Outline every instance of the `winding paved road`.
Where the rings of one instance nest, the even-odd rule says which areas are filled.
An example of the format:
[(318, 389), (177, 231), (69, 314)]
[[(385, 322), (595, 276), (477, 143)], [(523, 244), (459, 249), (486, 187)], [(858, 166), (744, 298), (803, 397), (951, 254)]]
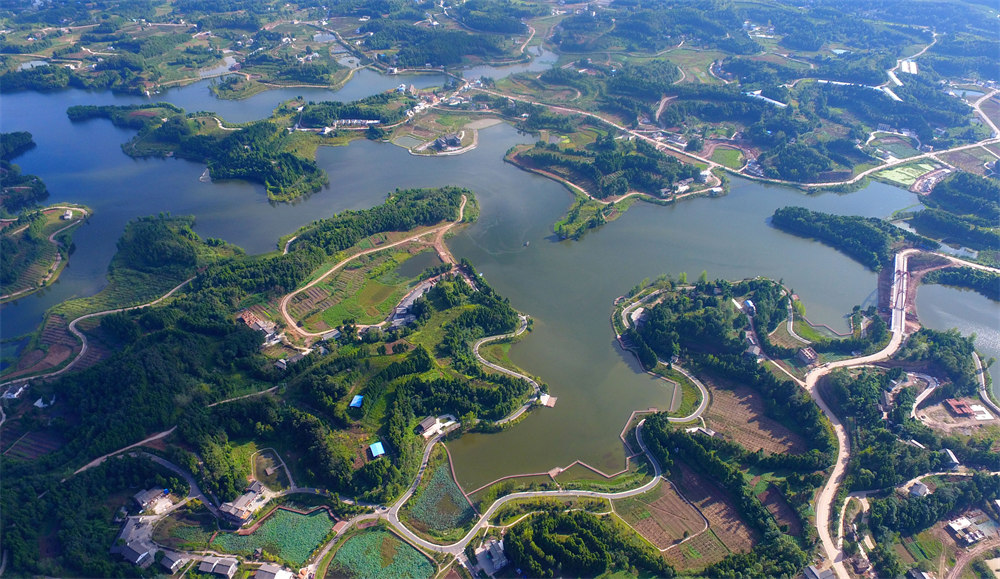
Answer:
[[(54, 263), (50, 267), (49, 273), (35, 286), (26, 288), (10, 294), (0, 295), (0, 300), (6, 300), (23, 294), (27, 295), (42, 288), (46, 284), (56, 275), (59, 265), (62, 260), (62, 255), (59, 249), (63, 245), (54, 238), (59, 234), (81, 223), (90, 215), (88, 211), (82, 207), (70, 206), (52, 206), (45, 209), (48, 210), (65, 210), (78, 211), (82, 213), (81, 217), (72, 221), (67, 225), (55, 231), (48, 237), (48, 241), (57, 247)], [(24, 227), (11, 233), (14, 234), (30, 226), (26, 224)]]
[(510, 422), (518, 418), (531, 407), (541, 394), (541, 389), (539, 384), (529, 376), (490, 362), (484, 359), (479, 352), (480, 347), (486, 343), (516, 337), (526, 332), (528, 320), (527, 316), (519, 314), (520, 325), (514, 332), (481, 338), (474, 343), (473, 352), (476, 359), (483, 365), (500, 372), (528, 382), (534, 388), (534, 396), (530, 398), (519, 408), (505, 418), (495, 421), (495, 424), (500, 425)]
[(81, 341), (82, 346), (80, 352), (67, 364), (62, 368), (56, 371), (27, 377), (18, 378), (0, 383), (0, 387), (19, 382), (56, 376), (66, 372), (87, 353), (88, 347), (86, 336), (76, 328), (77, 323), (83, 320), (115, 313), (140, 309), (155, 305), (168, 298), (196, 278), (192, 277), (179, 284), (162, 296), (150, 302), (139, 305), (114, 309), (83, 315), (71, 321), (68, 327), (69, 331)]
[[(440, 234), (439, 237), (456, 225), (462, 222), (467, 201), (467, 197), (463, 195), (457, 220), (395, 242), (378, 246), (352, 255), (337, 263), (319, 277), (304, 286), (285, 295), (280, 302), (279, 309), (288, 329), (299, 336), (305, 338), (313, 338), (322, 336), (330, 331), (318, 332), (309, 332), (298, 326), (298, 322), (292, 318), (288, 311), (288, 305), (293, 297), (313, 287), (321, 282), (339, 269), (361, 256), (382, 251), (400, 245), (412, 242), (431, 234)], [(289, 243), (293, 240), (289, 240), (286, 244), (286, 251)]]
[[(535, 491), (513, 493), (497, 499), (480, 517), (478, 521), (462, 539), (452, 544), (440, 545), (427, 541), (410, 531), (398, 518), (398, 511), (409, 498), (419, 481), (420, 475), (405, 495), (393, 505), (389, 512), (388, 520), (393, 527), (408, 540), (427, 550), (460, 556), (465, 547), (480, 530), (488, 525), (489, 518), (501, 507), (512, 500), (546, 497), (585, 497), (611, 499), (621, 499), (641, 494), (653, 489), (660, 483), (662, 473), (659, 463), (648, 450), (643, 440), (641, 432), (645, 419), (636, 426), (636, 437), (640, 447), (647, 456), (653, 466), (654, 472), (652, 479), (647, 483), (634, 489), (613, 493), (577, 490)], [(439, 434), (425, 450), (420, 472), (422, 474), (430, 454), (430, 448), (441, 438)]]

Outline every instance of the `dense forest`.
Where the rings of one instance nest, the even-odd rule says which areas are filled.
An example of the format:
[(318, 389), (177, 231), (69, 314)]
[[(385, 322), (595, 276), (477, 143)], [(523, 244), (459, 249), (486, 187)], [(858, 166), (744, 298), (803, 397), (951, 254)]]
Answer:
[(18, 132), (0, 133), (0, 161), (9, 161), (35, 147), (36, 145), (30, 132), (18, 131)]
[[(96, 497), (129, 496), (144, 488), (167, 488), (183, 497), (189, 488), (183, 479), (146, 458), (115, 457), (94, 468), (60, 482), (58, 476), (50, 472), (26, 477), (23, 469), (10, 463), (5, 463), (4, 492), (0, 494), (0, 505), (3, 509), (4, 547), (9, 556), (9, 569), (28, 575), (106, 577), (130, 577), (136, 575), (136, 568), (118, 558), (111, 559), (107, 553), (121, 527), (113, 521), (114, 514), (103, 500), (95, 500)], [(43, 544), (59, 550), (61, 557), (42, 556), (40, 548)]]
[(551, 511), (534, 515), (511, 528), (504, 539), (504, 549), (512, 564), (531, 577), (594, 577), (617, 572), (664, 577), (674, 577), (674, 571), (654, 549), (638, 540), (627, 531), (617, 526), (610, 517), (602, 518), (583, 511), (559, 512)]
[(556, 144), (537, 143), (533, 148), (517, 153), (513, 158), (517, 162), (555, 172), (583, 188), (591, 195), (600, 199), (623, 195), (631, 191), (637, 191), (658, 197), (665, 195), (661, 190), (670, 188), (674, 182), (686, 178), (692, 178), (698, 174), (697, 168), (691, 165), (685, 165), (642, 141), (629, 142), (616, 140), (610, 135), (603, 135), (586, 148), (562, 147)]
[(927, 361), (936, 366), (952, 383), (943, 385), (941, 396), (956, 396), (973, 395), (979, 389), (972, 355), (975, 350), (973, 337), (964, 337), (955, 329), (944, 332), (923, 328), (909, 337), (899, 356), (907, 360)]
[(910, 219), (910, 224), (923, 234), (949, 242), (955, 242), (977, 250), (1000, 251), (1000, 234), (997, 230), (997, 224), (1000, 220), (1000, 186), (993, 180), (965, 172), (958, 172), (937, 185), (929, 196), (925, 196), (924, 203), (927, 208), (914, 214)]
[(837, 370), (830, 374), (824, 389), (824, 397), (843, 420), (848, 429), (852, 444), (851, 467), (844, 484), (851, 491), (879, 489), (891, 487), (924, 473), (939, 471), (945, 466), (941, 454), (907, 444), (891, 431), (892, 424), (902, 424), (910, 419), (909, 410), (901, 399), (897, 400), (897, 412), (893, 413), (884, 421), (880, 409), (882, 392), (891, 390), (891, 378), (898, 379), (902, 372), (890, 373), (866, 370), (855, 373), (845, 370)]
[(7, 214), (15, 214), (26, 208), (34, 206), (48, 196), (47, 188), (40, 178), (33, 175), (22, 174), (19, 166), (9, 163), (12, 159), (36, 147), (30, 132), (20, 132), (0, 133), (0, 184), (2, 188), (0, 195), (0, 210)]
[(486, 32), (502, 34), (520, 34), (527, 30), (521, 19), (549, 14), (550, 10), (546, 6), (518, 1), (506, 0), (469, 0), (454, 9), (464, 25), (472, 29)]
[(380, 19), (374, 19), (361, 26), (361, 32), (372, 34), (364, 40), (364, 47), (373, 50), (398, 49), (388, 63), (404, 67), (451, 66), (459, 64), (469, 57), (478, 57), (483, 59), (496, 58), (505, 55), (499, 40), (491, 35), (473, 34), (458, 30), (446, 30), (416, 26), (409, 22)]
[(379, 120), (381, 124), (393, 124), (406, 118), (406, 111), (415, 104), (414, 100), (395, 92), (375, 94), (356, 101), (345, 103), (337, 101), (328, 101), (316, 103), (309, 102), (302, 111), (299, 123), (306, 127), (318, 127), (333, 126), (336, 120), (345, 119)]
[(842, 251), (851, 257), (875, 271), (879, 271), (891, 262), (894, 250), (900, 242), (927, 245), (933, 243), (880, 219), (854, 216), (843, 216), (811, 211), (801, 207), (784, 207), (776, 210), (771, 221), (774, 226), (784, 231), (805, 237), (811, 237)]
[[(70, 119), (77, 122), (93, 118), (107, 118), (117, 125), (140, 129), (138, 135), (122, 147), (126, 153), (138, 157), (171, 153), (181, 157), (206, 162), (213, 179), (243, 179), (264, 185), (269, 198), (280, 201), (287, 200), (318, 190), (329, 181), (326, 175), (316, 164), (315, 160), (302, 157), (288, 151), (289, 133), (272, 121), (267, 120), (251, 123), (237, 130), (222, 132), (204, 131), (206, 122), (217, 122), (192, 119), (174, 106), (157, 103), (149, 105), (115, 106), (71, 106), (67, 112)], [(173, 112), (164, 122), (157, 116), (135, 113), (152, 108), (169, 110)]]
[(940, 284), (969, 289), (973, 290), (994, 301), (1000, 301), (1000, 275), (991, 271), (978, 269), (970, 267), (959, 267), (932, 271), (925, 275), (922, 279), (922, 283)]

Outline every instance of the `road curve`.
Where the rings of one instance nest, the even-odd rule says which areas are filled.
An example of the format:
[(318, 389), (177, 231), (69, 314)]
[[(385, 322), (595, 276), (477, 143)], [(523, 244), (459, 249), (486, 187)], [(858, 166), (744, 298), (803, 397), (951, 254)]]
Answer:
[[(657, 357), (658, 364), (668, 365), (682, 374), (695, 385), (699, 391), (701, 398), (699, 405), (691, 414), (681, 417), (667, 417), (668, 422), (679, 423), (689, 422), (699, 418), (707, 408), (710, 400), (709, 392), (702, 382), (677, 363), (669, 363)], [(652, 298), (664, 290), (657, 290), (650, 293), (623, 308), (620, 314), (622, 325), (626, 328), (630, 327), (629, 314), (643, 304), (648, 304)], [(645, 371), (649, 374), (665, 380), (666, 378), (652, 372)], [(616, 336), (621, 346), (621, 335)]]
[[(390, 511), (389, 522), (400, 534), (413, 543), (427, 550), (460, 556), (465, 547), (482, 528), (486, 527), (491, 516), (501, 507), (508, 502), (520, 499), (550, 497), (585, 497), (611, 499), (625, 498), (645, 493), (654, 488), (660, 483), (662, 473), (659, 463), (651, 454), (643, 441), (641, 430), (644, 424), (645, 418), (636, 425), (636, 437), (641, 449), (647, 456), (653, 466), (654, 472), (652, 479), (644, 485), (630, 490), (613, 493), (577, 490), (553, 491), (533, 491), (513, 493), (497, 499), (480, 517), (478, 521), (464, 537), (455, 543), (444, 545), (435, 544), (418, 536), (408, 529), (398, 518), (398, 511), (415, 490), (420, 475), (405, 495), (395, 503)], [(430, 453), (431, 446), (440, 439), (440, 435), (426, 448), (420, 470), (422, 474)]]
[(162, 296), (150, 302), (139, 305), (114, 309), (83, 315), (71, 321), (68, 327), (69, 331), (81, 341), (82, 346), (80, 352), (66, 365), (57, 371), (15, 379), (0, 383), (0, 387), (19, 382), (56, 376), (66, 372), (85, 355), (88, 349), (87, 337), (76, 328), (77, 323), (83, 320), (110, 314), (140, 309), (155, 305), (166, 299), (196, 278), (191, 277), (179, 284)]
[[(81, 217), (72, 221), (67, 225), (55, 231), (48, 237), (48, 241), (57, 247), (54, 263), (50, 266), (52, 271), (43, 279), (40, 281), (40, 285), (29, 287), (13, 293), (4, 295), (0, 295), (0, 300), (6, 300), (24, 294), (25, 296), (44, 287), (44, 284), (48, 283), (56, 273), (59, 264), (62, 260), (62, 254), (58, 249), (63, 246), (54, 238), (59, 234), (82, 223), (90, 214), (87, 210), (81, 207), (56, 205), (45, 208), (45, 210), (60, 209), (78, 211), (82, 213)], [(24, 227), (12, 233), (16, 233), (28, 227), (26, 224)]]
[[(905, 300), (892, 300), (892, 324), (890, 328), (892, 336), (887, 346), (880, 351), (870, 355), (824, 364), (808, 373), (804, 383), (799, 381), (833, 425), (838, 444), (837, 456), (832, 474), (818, 496), (816, 502), (816, 525), (822, 548), (838, 579), (850, 579), (842, 552), (830, 531), (831, 513), (835, 496), (845, 475), (850, 456), (850, 447), (846, 431), (838, 416), (830, 409), (816, 387), (820, 379), (834, 369), (868, 364), (889, 358), (898, 350), (904, 337), (905, 323)], [(894, 262), (894, 278), (892, 291), (894, 295), (899, 289), (897, 281), (903, 278), (902, 273), (907, 271), (908, 256), (917, 250), (904, 250), (896, 255)]]
[[(360, 256), (382, 251), (396, 246), (415, 241), (420, 238), (432, 234), (443, 233), (462, 222), (464, 215), (464, 209), (468, 198), (463, 194), (458, 217), (456, 221), (433, 228), (429, 230), (392, 243), (383, 245), (354, 254), (337, 263), (319, 277), (302, 287), (291, 292), (282, 297), (279, 306), (281, 315), (285, 322), (288, 329), (299, 336), (305, 338), (311, 338), (320, 337), (329, 332), (308, 332), (298, 326), (298, 322), (292, 318), (288, 311), (288, 305), (293, 297), (307, 290), (316, 285), (344, 266)], [(290, 241), (286, 245), (286, 249)]]
[(479, 350), (482, 345), (486, 343), (516, 337), (526, 332), (528, 319), (525, 315), (519, 314), (520, 325), (514, 332), (481, 338), (474, 343), (473, 348), (474, 355), (478, 362), (494, 370), (528, 382), (534, 388), (534, 396), (530, 398), (518, 409), (506, 417), (496, 421), (495, 424), (501, 425), (516, 419), (529, 409), (541, 393), (540, 385), (533, 379), (526, 375), (487, 361), (480, 355)]

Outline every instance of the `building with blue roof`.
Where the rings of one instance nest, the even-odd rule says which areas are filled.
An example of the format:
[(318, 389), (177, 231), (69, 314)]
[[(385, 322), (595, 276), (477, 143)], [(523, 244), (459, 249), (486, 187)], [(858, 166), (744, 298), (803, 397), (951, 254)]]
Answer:
[(352, 399), (349, 406), (353, 408), (362, 408), (363, 398), (365, 398), (361, 395), (355, 395)]
[(380, 441), (370, 445), (370, 451), (374, 459), (380, 456), (385, 454), (384, 448), (382, 443)]

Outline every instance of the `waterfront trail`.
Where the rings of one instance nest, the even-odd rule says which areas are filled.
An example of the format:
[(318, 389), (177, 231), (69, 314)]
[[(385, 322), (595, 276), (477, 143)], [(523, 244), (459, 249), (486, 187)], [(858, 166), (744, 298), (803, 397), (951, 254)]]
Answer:
[[(702, 382), (679, 364), (665, 361), (657, 357), (657, 363), (677, 370), (696, 386), (700, 394), (700, 402), (696, 409), (689, 415), (680, 417), (667, 417), (668, 422), (681, 423), (690, 422), (699, 419), (709, 405), (710, 399), (709, 392)], [(658, 290), (642, 296), (632, 303), (625, 305), (620, 313), (621, 322), (624, 328), (628, 329), (630, 325), (629, 320), (629, 314), (643, 304), (652, 305), (656, 303), (653, 299), (665, 290)], [(681, 388), (680, 384), (663, 376), (647, 370), (646, 373), (657, 378), (674, 383), (676, 388)], [(624, 343), (621, 335), (616, 333), (616, 338), (621, 349), (632, 352)], [(641, 365), (636, 354), (637, 363)], [(612, 328), (614, 331), (614, 324), (612, 320)]]
[(112, 309), (94, 313), (86, 314), (76, 318), (69, 323), (68, 329), (82, 344), (81, 349), (73, 359), (59, 370), (47, 373), (13, 379), (0, 383), (0, 387), (19, 382), (26, 382), (31, 380), (54, 377), (65, 373), (85, 355), (88, 349), (88, 342), (85, 334), (77, 329), (77, 324), (81, 321), (110, 314), (145, 308), (155, 305), (168, 298), (183, 287), (195, 279), (195, 277), (191, 277), (179, 284), (162, 296), (152, 301), (139, 305)]

